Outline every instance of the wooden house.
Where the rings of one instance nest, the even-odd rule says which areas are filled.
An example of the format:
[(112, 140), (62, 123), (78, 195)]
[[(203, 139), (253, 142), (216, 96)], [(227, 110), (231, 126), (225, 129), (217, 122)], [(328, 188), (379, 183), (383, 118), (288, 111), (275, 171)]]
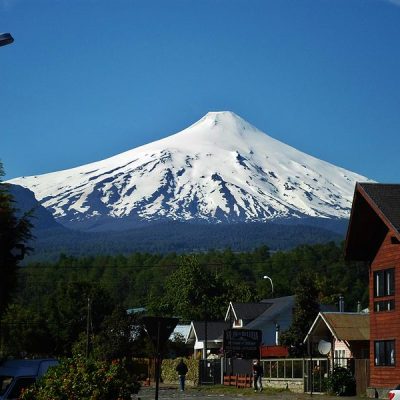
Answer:
[[(313, 356), (327, 355), (333, 362), (333, 366), (347, 366), (347, 359), (362, 359), (369, 358), (369, 340), (370, 336), (369, 327), (369, 313), (339, 312), (320, 312), (314, 321), (304, 341), (308, 346)], [(321, 344), (329, 344), (326, 353), (323, 350)]]
[(369, 385), (376, 395), (385, 396), (383, 392), (396, 386), (400, 383), (400, 243), (400, 184), (357, 183), (355, 191), (345, 247), (345, 256), (347, 260), (361, 261), (365, 262), (369, 271), (370, 344), (370, 380)]

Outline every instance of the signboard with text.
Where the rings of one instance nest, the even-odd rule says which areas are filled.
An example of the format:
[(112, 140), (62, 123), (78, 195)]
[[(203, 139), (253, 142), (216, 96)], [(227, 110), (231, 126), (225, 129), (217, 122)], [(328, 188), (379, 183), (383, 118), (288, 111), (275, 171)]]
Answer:
[(224, 331), (223, 350), (227, 357), (246, 358), (258, 358), (259, 356), (260, 347), (262, 340), (262, 334), (261, 330), (241, 329), (229, 329)]

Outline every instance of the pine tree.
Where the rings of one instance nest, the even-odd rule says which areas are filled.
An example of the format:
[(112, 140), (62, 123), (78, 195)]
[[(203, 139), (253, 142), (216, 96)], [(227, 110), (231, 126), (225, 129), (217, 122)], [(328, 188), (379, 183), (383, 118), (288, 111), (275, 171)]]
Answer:
[[(4, 176), (3, 166), (0, 161), (0, 317), (5, 309), (12, 293), (16, 286), (17, 278), (17, 271), (18, 263), (21, 258), (21, 252), (29, 250), (25, 245), (32, 237), (31, 230), (32, 226), (28, 212), (19, 217), (17, 215), (18, 210), (14, 207), (14, 201), (8, 190), (8, 185), (2, 182), (1, 178)], [(19, 254), (14, 254), (14, 251)]]
[(319, 312), (318, 295), (319, 293), (315, 283), (315, 280), (312, 274), (307, 272), (303, 272), (298, 277), (295, 292), (296, 297), (292, 324), (290, 328), (281, 335), (281, 343), (289, 348), (289, 352), (291, 356), (298, 357), (303, 356), (306, 350), (304, 346), (303, 341), (308, 332), (308, 331)]

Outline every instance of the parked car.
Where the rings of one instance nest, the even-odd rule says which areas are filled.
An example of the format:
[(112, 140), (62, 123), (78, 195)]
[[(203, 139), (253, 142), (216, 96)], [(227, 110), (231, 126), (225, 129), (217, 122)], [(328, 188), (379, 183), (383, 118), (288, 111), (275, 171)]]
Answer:
[(390, 390), (388, 396), (389, 400), (400, 400), (400, 385), (397, 385), (395, 389)]
[(49, 368), (58, 364), (58, 360), (54, 359), (36, 359), (34, 360), (9, 360), (0, 365), (0, 400), (11, 400), (18, 399), (22, 390), (30, 386), (36, 382), (36, 380), (45, 374)]

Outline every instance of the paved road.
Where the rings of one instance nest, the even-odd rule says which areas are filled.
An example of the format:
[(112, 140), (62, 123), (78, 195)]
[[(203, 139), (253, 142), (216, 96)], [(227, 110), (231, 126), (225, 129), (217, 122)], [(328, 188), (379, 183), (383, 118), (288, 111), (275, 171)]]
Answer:
[[(235, 394), (212, 394), (194, 389), (189, 389), (184, 392), (181, 392), (175, 388), (163, 388), (161, 387), (159, 391), (159, 400), (176, 399), (216, 400), (235, 400), (239, 399), (250, 400), (311, 400), (309, 399), (337, 400), (337, 397), (333, 396), (323, 396), (317, 395), (311, 396), (307, 394), (301, 393), (283, 392), (274, 394), (268, 393), (255, 393), (251, 395)], [(142, 388), (138, 396), (142, 400), (151, 400), (155, 399), (155, 388)], [(362, 398), (354, 397), (341, 397), (341, 400), (359, 400)]]

